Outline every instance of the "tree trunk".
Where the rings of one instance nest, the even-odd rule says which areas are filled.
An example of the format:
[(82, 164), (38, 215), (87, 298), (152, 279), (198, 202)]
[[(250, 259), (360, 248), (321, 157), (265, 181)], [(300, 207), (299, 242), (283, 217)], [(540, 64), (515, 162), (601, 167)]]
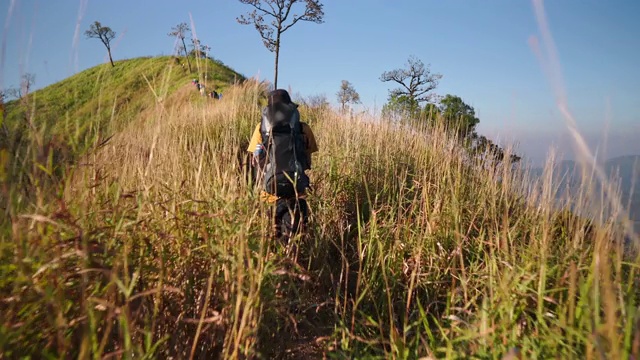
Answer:
[(184, 41), (184, 38), (182, 38), (183, 47), (185, 52), (185, 56), (187, 60), (188, 64), (189, 73), (193, 72), (192, 71), (189, 58), (187, 49), (186, 45)]
[(113, 62), (111, 52), (109, 47), (108, 49), (108, 53), (111, 65), (113, 66), (111, 67), (115, 67), (114, 63)]
[(274, 89), (278, 88), (277, 84), (278, 80), (278, 67), (279, 57), (280, 43), (280, 39), (281, 33), (279, 28), (278, 30), (275, 49), (275, 72), (274, 85)]

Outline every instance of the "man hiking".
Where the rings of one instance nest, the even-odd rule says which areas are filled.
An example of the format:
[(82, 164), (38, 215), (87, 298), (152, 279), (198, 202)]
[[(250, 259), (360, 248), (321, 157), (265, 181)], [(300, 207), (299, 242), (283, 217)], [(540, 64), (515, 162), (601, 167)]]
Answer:
[(253, 154), (252, 165), (257, 168), (258, 178), (263, 188), (261, 198), (271, 204), (275, 204), (274, 219), (275, 237), (288, 242), (290, 237), (299, 231), (300, 223), (306, 223), (308, 214), (305, 196), (306, 191), (309, 186), (309, 179), (305, 172), (311, 168), (311, 154), (318, 151), (314, 134), (306, 123), (301, 122), (297, 104), (293, 103), (287, 91), (280, 89), (269, 92), (267, 106), (263, 109), (261, 121), (255, 128), (247, 150)]

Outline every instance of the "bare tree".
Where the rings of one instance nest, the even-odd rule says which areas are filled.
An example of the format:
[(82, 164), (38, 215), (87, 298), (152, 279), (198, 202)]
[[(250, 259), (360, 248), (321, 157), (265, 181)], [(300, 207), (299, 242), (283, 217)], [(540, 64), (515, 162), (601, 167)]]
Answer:
[(201, 56), (206, 59), (209, 58), (210, 50), (211, 52), (211, 47), (208, 45), (201, 45), (200, 48), (200, 50), (202, 54)]
[(191, 48), (190, 54), (198, 58), (207, 58), (211, 48), (210, 46), (202, 44), (200, 40), (195, 38), (191, 40), (192, 44), (191, 43), (192, 50)]
[(12, 87), (6, 90), (3, 95), (3, 100), (8, 96), (17, 99), (21, 99), (25, 96), (29, 94), (32, 87), (35, 83), (35, 75), (31, 73), (24, 73), (21, 77), (20, 86), (16, 88)]
[(20, 88), (23, 95), (27, 95), (29, 94), (32, 87), (35, 83), (35, 75), (31, 73), (24, 73), (21, 78)]
[(434, 74), (430, 72), (429, 66), (425, 66), (422, 61), (411, 56), (406, 64), (405, 68), (384, 72), (379, 79), (384, 82), (392, 81), (400, 85), (400, 87), (390, 91), (391, 98), (399, 98), (406, 96), (411, 103), (419, 104), (419, 103), (431, 100), (433, 96), (431, 93), (437, 86), (442, 75), (438, 74)]
[(296, 103), (300, 103), (309, 108), (314, 109), (325, 109), (329, 108), (330, 104), (325, 94), (316, 94), (314, 95), (310, 95), (303, 98), (301, 97), (296, 100)]
[(346, 105), (349, 103), (356, 104), (360, 103), (360, 97), (358, 93), (350, 82), (346, 80), (342, 80), (341, 86), (339, 90), (336, 95), (337, 95), (338, 101), (341, 105), (342, 112), (346, 111)]
[(113, 67), (115, 66), (112, 59), (110, 42), (115, 38), (115, 32), (110, 28), (106, 26), (102, 26), (100, 22), (96, 21), (90, 26), (89, 30), (85, 31), (85, 36), (88, 38), (96, 38), (100, 39), (107, 49), (111, 65)]
[(177, 38), (181, 40), (183, 47), (184, 54), (187, 60), (188, 64), (189, 74), (192, 70), (190, 63), (187, 47), (185, 42), (186, 34), (191, 31), (187, 24), (183, 22), (171, 28), (171, 32), (168, 33), (168, 36), (172, 36)]
[[(275, 53), (275, 65), (274, 88), (277, 88), (279, 55), (281, 42), (281, 35), (289, 29), (299, 21), (306, 21), (318, 23), (323, 23), (324, 14), (322, 5), (319, 0), (239, 0), (241, 3), (252, 6), (255, 10), (237, 18), (238, 23), (246, 25), (254, 25), (261, 37), (266, 48), (270, 51)], [(291, 14), (293, 4), (305, 2), (305, 10), (301, 15)], [(265, 17), (274, 18), (270, 24), (266, 22)]]
[[(24, 73), (21, 77), (20, 86), (16, 88), (13, 87), (8, 89), (4, 94), (6, 96), (10, 96), (17, 100), (26, 109), (28, 109), (28, 99), (27, 95), (30, 93), (32, 88), (35, 83), (35, 75), (31, 73)], [(24, 119), (30, 128), (35, 131), (35, 127), (32, 121), (32, 114), (28, 111), (24, 111), (23, 115)], [(3, 130), (8, 137), (8, 129), (5, 125), (3, 119), (0, 119), (3, 124)], [(40, 136), (36, 135), (38, 142), (41, 143)], [(6, 118), (7, 114), (4, 114), (2, 116)]]
[(20, 99), (21, 97), (21, 92), (20, 88), (10, 87), (5, 90), (5, 98)]

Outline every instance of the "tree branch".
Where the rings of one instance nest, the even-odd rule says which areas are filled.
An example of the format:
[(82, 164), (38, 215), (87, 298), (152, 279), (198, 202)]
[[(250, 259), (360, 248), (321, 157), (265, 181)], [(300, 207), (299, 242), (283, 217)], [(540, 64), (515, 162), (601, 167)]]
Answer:
[(265, 9), (260, 6), (261, 2), (258, 0), (240, 0), (241, 3), (249, 5), (262, 12), (273, 17), (277, 17), (276, 13), (275, 15), (275, 10), (272, 6), (270, 2), (266, 2), (270, 7), (272, 11), (271, 12)]

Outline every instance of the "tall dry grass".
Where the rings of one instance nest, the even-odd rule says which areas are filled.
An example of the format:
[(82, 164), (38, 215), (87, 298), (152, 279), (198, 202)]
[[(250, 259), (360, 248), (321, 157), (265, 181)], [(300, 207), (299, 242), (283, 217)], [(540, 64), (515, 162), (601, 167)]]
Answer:
[[(164, 98), (67, 172), (54, 201), (40, 201), (12, 219), (11, 235), (2, 242), (2, 321), (0, 347), (8, 359), (21, 355), (92, 358), (115, 357), (134, 358), (246, 358), (263, 357), (316, 358), (328, 353), (337, 358), (496, 358), (516, 347), (526, 358), (628, 358), (639, 353), (637, 258), (624, 250), (623, 232), (608, 216), (596, 223), (578, 212), (559, 209), (551, 164), (542, 180), (534, 183), (524, 170), (505, 164), (494, 166), (472, 156), (438, 125), (416, 128), (396, 125), (377, 119), (345, 118), (328, 108), (301, 107), (302, 118), (312, 126), (321, 150), (313, 159), (310, 225), (306, 234), (297, 238), (299, 252), (294, 259), (270, 238), (269, 211), (245, 166), (245, 148), (259, 115), (263, 86), (249, 81), (227, 91), (219, 103), (183, 92)], [(586, 190), (572, 202), (573, 209), (591, 207), (592, 196)]]

